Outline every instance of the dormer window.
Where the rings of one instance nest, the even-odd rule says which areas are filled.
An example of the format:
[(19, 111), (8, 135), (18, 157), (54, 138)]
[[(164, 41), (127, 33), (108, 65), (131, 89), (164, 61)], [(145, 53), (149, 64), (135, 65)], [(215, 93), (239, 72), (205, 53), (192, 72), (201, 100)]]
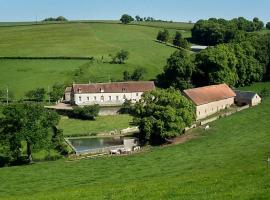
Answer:
[(125, 91), (127, 90), (124, 88), (122, 88), (123, 93)]
[(100, 88), (100, 92), (103, 93), (104, 91), (104, 89)]
[(78, 88), (78, 93), (82, 93), (82, 89), (80, 88)]

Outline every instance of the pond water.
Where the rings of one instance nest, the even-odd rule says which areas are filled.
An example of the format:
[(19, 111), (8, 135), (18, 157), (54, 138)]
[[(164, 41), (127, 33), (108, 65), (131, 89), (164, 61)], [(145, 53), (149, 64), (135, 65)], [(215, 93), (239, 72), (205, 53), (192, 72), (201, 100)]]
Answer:
[(93, 151), (97, 149), (107, 148), (109, 147), (123, 145), (123, 138), (121, 137), (105, 137), (103, 138), (80, 138), (68, 139), (68, 140), (72, 146), (73, 146), (77, 153), (78, 152), (89, 151), (89, 152)]

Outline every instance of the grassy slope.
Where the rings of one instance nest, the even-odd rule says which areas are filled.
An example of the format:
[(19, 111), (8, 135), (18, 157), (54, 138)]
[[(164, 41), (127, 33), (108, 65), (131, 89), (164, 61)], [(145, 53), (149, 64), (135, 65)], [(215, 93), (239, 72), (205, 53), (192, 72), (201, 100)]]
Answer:
[[(215, 122), (211, 124), (211, 128), (206, 134), (201, 128), (193, 131), (204, 133), (200, 137), (181, 145), (163, 148), (159, 147), (142, 154), (123, 157), (102, 158), (70, 162), (64, 160), (47, 163), (40, 163), (30, 166), (6, 168), (0, 169), (0, 199), (108, 199), (198, 199), (202, 200), (221, 199), (269, 199), (270, 169), (267, 165), (266, 160), (270, 153), (269, 146), (270, 137), (269, 133), (270, 125), (270, 97), (259, 106), (241, 112)], [(262, 87), (258, 84), (255, 88), (259, 91)]]
[(94, 121), (85, 121), (81, 120), (69, 119), (62, 118), (60, 124), (59, 123), (59, 128), (63, 129), (65, 137), (66, 136), (73, 135), (80, 134), (78, 135), (93, 133), (107, 132), (112, 131), (116, 129), (119, 130), (130, 127), (130, 122), (132, 121), (132, 117), (128, 115), (118, 115), (116, 116), (105, 116), (99, 117)]
[(57, 82), (62, 83), (67, 82), (71, 82), (73, 71), (78, 68), (78, 66), (85, 64), (88, 61), (78, 60), (48, 60), (44, 61), (34, 60), (0, 60), (0, 68), (1, 72), (0, 79), (0, 89), (4, 89), (8, 85), (9, 89), (15, 93), (16, 97), (22, 97), (26, 91), (39, 87), (44, 87), (46, 88)]
[[(57, 24), (26, 26), (0, 27), (0, 56), (93, 56), (100, 60), (102, 56), (108, 61), (108, 54), (113, 54), (121, 49), (127, 49), (130, 53), (130, 58), (125, 65), (112, 65), (107, 63), (97, 62), (91, 67), (91, 74), (95, 81), (107, 81), (110, 79), (121, 79), (124, 70), (132, 70), (137, 67), (145, 67), (147, 71), (145, 79), (152, 79), (160, 72), (165, 64), (166, 60), (175, 49), (166, 46), (155, 42), (154, 39), (157, 33), (160, 28), (156, 28), (143, 26), (115, 24), (93, 23), (73, 23), (71, 24)], [(46, 60), (31, 60), (25, 61), (19, 60), (15, 61), (5, 60), (0, 62), (0, 68), (1, 72), (0, 81), (0, 87), (6, 85), (10, 85), (18, 97), (26, 91), (33, 88), (42, 86), (66, 79), (66, 72), (76, 69), (81, 63), (73, 61), (57, 61), (57, 63), (49, 62)], [(35, 78), (36, 73), (40, 75)], [(27, 73), (23, 72), (26, 68)]]

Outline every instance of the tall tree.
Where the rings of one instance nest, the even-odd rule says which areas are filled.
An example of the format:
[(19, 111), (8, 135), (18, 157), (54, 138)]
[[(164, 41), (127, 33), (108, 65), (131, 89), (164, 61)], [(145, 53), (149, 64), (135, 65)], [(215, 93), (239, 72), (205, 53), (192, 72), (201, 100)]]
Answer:
[(167, 64), (164, 68), (164, 72), (160, 75), (157, 78), (158, 85), (162, 86), (160, 87), (166, 88), (173, 87), (181, 90), (189, 88), (193, 87), (192, 86), (192, 76), (195, 70), (194, 59), (192, 55), (188, 52), (185, 50), (179, 49), (181, 50), (174, 52), (169, 58), (168, 57)]
[(210, 47), (196, 55), (196, 59), (197, 69), (196, 78), (194, 78), (194, 81), (196, 81), (196, 85), (209, 85), (213, 84), (226, 83), (231, 86), (237, 85), (236, 84), (238, 80), (238, 77), (236, 68), (237, 60), (234, 53), (231, 48), (224, 44), (214, 47)]
[(182, 134), (184, 129), (192, 124), (195, 119), (195, 110), (193, 105), (188, 99), (181, 95), (180, 95), (178, 91), (171, 89), (166, 90), (157, 90), (149, 92), (144, 93), (140, 102), (136, 103), (133, 112), (134, 118), (134, 122), (139, 126), (140, 132), (139, 136), (141, 141), (145, 143), (149, 142), (153, 144), (157, 143), (161, 143), (168, 139), (175, 137)]
[(120, 20), (123, 24), (127, 24), (132, 22), (133, 20), (134, 22), (134, 18), (131, 16), (127, 14), (126, 14), (122, 15), (122, 16)]
[(17, 159), (21, 154), (21, 147), (22, 142), (26, 142), (27, 148), (27, 154), (29, 162), (32, 162), (32, 151), (34, 150), (47, 149), (48, 145), (50, 145), (52, 140), (52, 128), (58, 124), (60, 118), (56, 112), (49, 110), (47, 110), (43, 107), (39, 105), (33, 104), (11, 104), (13, 105), (6, 106), (3, 110), (3, 116), (1, 119), (2, 125), (2, 129), (0, 133), (2, 140), (8, 141), (10, 150), (12, 153), (14, 159)]

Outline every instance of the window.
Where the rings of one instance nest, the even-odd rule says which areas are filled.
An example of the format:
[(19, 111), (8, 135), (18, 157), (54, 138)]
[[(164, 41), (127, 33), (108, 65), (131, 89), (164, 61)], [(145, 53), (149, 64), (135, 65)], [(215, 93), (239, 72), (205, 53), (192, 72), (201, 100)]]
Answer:
[(200, 112), (199, 110), (199, 114), (200, 116)]
[(109, 97), (109, 101), (113, 100), (112, 99), (110, 95)]
[(97, 99), (97, 97), (95, 95), (94, 98), (95, 102)]
[(126, 100), (126, 95), (123, 95), (123, 99)]
[(137, 98), (139, 95), (137, 92), (136, 94)]
[(79, 97), (79, 101), (82, 101), (82, 99), (80, 95)]
[(101, 96), (101, 102), (104, 102), (104, 96)]
[(118, 101), (119, 100), (119, 96), (116, 96), (116, 100)]
[(207, 113), (207, 110), (205, 108), (205, 113)]
[(91, 100), (90, 99), (90, 97), (87, 97), (87, 101)]

